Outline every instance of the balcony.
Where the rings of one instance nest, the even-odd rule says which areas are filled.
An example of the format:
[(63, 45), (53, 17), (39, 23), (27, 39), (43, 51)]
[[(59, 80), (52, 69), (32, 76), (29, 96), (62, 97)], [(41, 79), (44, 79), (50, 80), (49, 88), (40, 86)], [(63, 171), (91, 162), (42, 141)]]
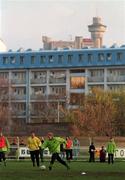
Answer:
[(30, 99), (33, 100), (45, 100), (46, 98), (47, 97), (43, 94), (31, 94)]
[(107, 76), (107, 81), (110, 82), (125, 82), (125, 76), (109, 76), (108, 78)]
[(26, 95), (22, 94), (23, 95), (19, 95), (15, 94), (17, 95), (13, 94), (11, 97), (11, 100), (26, 100)]
[(26, 79), (12, 79), (11, 82), (13, 84), (26, 84)]
[(31, 79), (31, 84), (46, 84), (46, 78), (42, 78), (44, 79)]
[(66, 83), (66, 79), (65, 78), (61, 79), (58, 79), (50, 78), (49, 81), (50, 84), (59, 83), (57, 84)]
[(13, 116), (26, 116), (26, 111), (20, 110), (15, 110), (17, 111), (13, 112)]
[(88, 82), (104, 82), (104, 76), (94, 76), (92, 77), (88, 77)]

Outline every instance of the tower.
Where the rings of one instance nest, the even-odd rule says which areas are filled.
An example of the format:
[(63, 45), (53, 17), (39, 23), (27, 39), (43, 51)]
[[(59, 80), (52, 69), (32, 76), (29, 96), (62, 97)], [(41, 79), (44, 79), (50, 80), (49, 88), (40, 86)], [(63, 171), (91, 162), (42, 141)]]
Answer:
[(88, 25), (89, 32), (91, 32), (91, 37), (94, 43), (94, 48), (99, 48), (103, 46), (103, 35), (106, 30), (106, 26), (101, 23), (101, 18), (99, 17), (93, 17), (93, 24), (92, 25)]

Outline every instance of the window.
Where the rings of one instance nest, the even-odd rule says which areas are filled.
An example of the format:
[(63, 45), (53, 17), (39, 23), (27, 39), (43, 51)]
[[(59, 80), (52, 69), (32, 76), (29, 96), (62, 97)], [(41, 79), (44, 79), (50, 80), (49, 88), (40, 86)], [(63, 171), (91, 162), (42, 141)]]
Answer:
[(66, 94), (66, 87), (64, 86), (60, 86), (56, 87), (51, 87), (50, 90), (50, 94), (53, 95), (61, 95), (59, 96), (64, 95)]
[(90, 64), (93, 60), (93, 55), (92, 54), (88, 54), (88, 62), (90, 62)]
[(17, 95), (25, 95), (26, 93), (26, 88), (15, 88), (14, 90), (14, 94)]
[(123, 58), (123, 53), (119, 52), (117, 54), (117, 60), (121, 61)]
[(83, 59), (84, 54), (83, 56), (83, 54), (79, 54), (79, 59), (78, 60), (80, 63), (83, 62), (84, 57)]
[(58, 63), (61, 64), (63, 63), (63, 55), (59, 55), (58, 58)]
[(70, 82), (72, 90), (73, 89), (81, 89), (85, 88), (85, 77), (71, 77)]
[(92, 77), (96, 76), (97, 77), (104, 76), (104, 70), (91, 70), (90, 73), (91, 78)]
[(103, 53), (99, 53), (98, 56), (98, 60), (100, 61), (104, 61), (105, 58)]
[(31, 56), (31, 64), (35, 64), (35, 56)]
[(50, 71), (49, 83), (66, 83), (66, 75), (65, 71), (57, 71), (53, 72), (55, 71)]
[(20, 56), (20, 64), (24, 64), (24, 56)]
[(9, 63), (8, 58), (9, 57), (3, 57), (3, 64), (8, 64)]
[(9, 73), (5, 72), (0, 72), (0, 78), (6, 79), (7, 77), (8, 79)]
[(13, 55), (11, 58), (10, 56), (10, 60), (11, 64), (14, 64), (16, 61), (15, 57)]
[(68, 64), (71, 64), (72, 63), (73, 55), (68, 55)]
[(46, 87), (36, 87), (32, 90), (34, 94), (35, 95), (44, 95), (46, 92)]
[(107, 60), (111, 60), (112, 58), (112, 54), (111, 53), (107, 53)]
[(45, 62), (46, 57), (44, 56), (40, 56), (40, 64), (44, 64)]
[(54, 60), (53, 56), (51, 54), (49, 57), (49, 63), (52, 63)]

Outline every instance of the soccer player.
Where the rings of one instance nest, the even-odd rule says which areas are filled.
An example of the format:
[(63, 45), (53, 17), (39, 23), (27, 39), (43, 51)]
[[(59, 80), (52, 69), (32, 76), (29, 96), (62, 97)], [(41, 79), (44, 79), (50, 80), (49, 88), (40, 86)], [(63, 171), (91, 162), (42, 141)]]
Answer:
[(73, 156), (76, 160), (77, 159), (79, 154), (80, 148), (80, 144), (79, 140), (75, 137), (74, 136), (73, 143)]
[(105, 162), (106, 160), (106, 149), (105, 151), (104, 146), (102, 146), (101, 150), (99, 152), (100, 162)]
[(94, 144), (92, 141), (89, 147), (89, 153), (90, 155), (89, 162), (95, 162), (95, 150), (96, 152)]
[(39, 138), (35, 136), (35, 134), (33, 131), (31, 135), (28, 139), (27, 146), (28, 146), (30, 153), (31, 159), (34, 167), (35, 165), (35, 159), (38, 167), (39, 167), (39, 150), (41, 146), (41, 142)]
[(47, 135), (48, 139), (44, 141), (43, 146), (42, 144), (42, 148), (47, 148), (47, 146), (50, 152), (51, 153), (52, 153), (51, 159), (49, 167), (49, 170), (52, 170), (52, 167), (56, 159), (67, 168), (68, 171), (70, 168), (64, 160), (63, 161), (59, 155), (60, 151), (60, 144), (64, 143), (65, 145), (66, 143), (66, 141), (62, 138), (58, 137), (54, 137), (53, 133), (51, 132), (50, 131)]
[(66, 158), (69, 163), (71, 159), (72, 161), (72, 154), (73, 142), (71, 138), (70, 137), (66, 137), (66, 150), (65, 148), (66, 154)]
[(110, 140), (107, 145), (107, 149), (106, 150), (108, 154), (108, 164), (112, 163), (113, 165), (114, 161), (114, 154), (116, 150), (116, 145), (113, 139), (111, 137)]
[(4, 165), (5, 167), (6, 165), (6, 153), (9, 152), (10, 146), (8, 139), (4, 136), (2, 132), (0, 132), (0, 164), (3, 159)]

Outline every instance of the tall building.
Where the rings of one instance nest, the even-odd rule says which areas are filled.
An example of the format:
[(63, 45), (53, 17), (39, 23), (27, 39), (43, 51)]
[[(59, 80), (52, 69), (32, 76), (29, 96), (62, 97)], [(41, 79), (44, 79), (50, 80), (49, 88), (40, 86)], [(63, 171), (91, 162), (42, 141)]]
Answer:
[(100, 17), (93, 17), (93, 24), (88, 26), (89, 32), (91, 32), (91, 37), (93, 41), (94, 45), (92, 46), (95, 48), (101, 48), (103, 45), (103, 35), (106, 30), (106, 26), (102, 24), (101, 19)]

